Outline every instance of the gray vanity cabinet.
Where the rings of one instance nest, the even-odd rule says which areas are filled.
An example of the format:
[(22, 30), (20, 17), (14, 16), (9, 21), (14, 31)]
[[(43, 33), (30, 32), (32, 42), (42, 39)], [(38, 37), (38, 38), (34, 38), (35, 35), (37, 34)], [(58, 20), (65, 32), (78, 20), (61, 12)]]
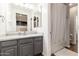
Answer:
[(25, 39), (20, 40), (20, 56), (33, 56), (33, 39), (29, 38), (25, 38)]
[(10, 41), (2, 41), (1, 44), (1, 48), (0, 51), (1, 49), (0, 53), (1, 51), (0, 55), (3, 56), (17, 56), (17, 41), (16, 40), (12, 40)]
[(27, 43), (29, 44), (24, 44), (20, 45), (20, 56), (33, 56), (33, 44), (31, 43)]
[(36, 37), (34, 40), (34, 55), (41, 53), (42, 53), (43, 49), (43, 37)]
[(43, 37), (41, 36), (37, 37), (35, 37), (23, 38), (14, 40), (0, 41), (0, 55), (3, 56), (31, 56), (36, 55), (42, 53), (43, 49)]
[(17, 46), (13, 46), (9, 47), (3, 48), (1, 50), (1, 56), (17, 56)]

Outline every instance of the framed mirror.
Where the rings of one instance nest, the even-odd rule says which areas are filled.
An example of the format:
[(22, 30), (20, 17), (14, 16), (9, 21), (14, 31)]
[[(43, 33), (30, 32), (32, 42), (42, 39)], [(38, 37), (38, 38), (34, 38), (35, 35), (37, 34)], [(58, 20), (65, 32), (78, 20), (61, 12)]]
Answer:
[(35, 30), (33, 29), (41, 26), (41, 19), (42, 21), (41, 15), (42, 13), (41, 8), (41, 4), (39, 3), (5, 3), (7, 4), (3, 3), (4, 4), (0, 5), (1, 8), (0, 9), (2, 11), (0, 11), (2, 14), (2, 16), (3, 14), (5, 18), (5, 22), (3, 26), (4, 27), (4, 31), (2, 31), (6, 33), (4, 34), (7, 34), (12, 33), (10, 34), (15, 33), (18, 32), (16, 33), (22, 32), (26, 32)]

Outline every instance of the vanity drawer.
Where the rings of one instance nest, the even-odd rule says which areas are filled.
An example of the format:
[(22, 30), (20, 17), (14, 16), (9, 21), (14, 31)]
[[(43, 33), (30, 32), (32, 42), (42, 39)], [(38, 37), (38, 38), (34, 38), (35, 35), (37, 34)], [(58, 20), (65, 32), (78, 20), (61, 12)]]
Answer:
[(18, 44), (17, 43), (17, 41), (15, 40), (11, 40), (13, 41), (5, 41), (1, 42), (1, 46), (10, 46)]
[(35, 37), (35, 40), (43, 40), (43, 37), (41, 36), (37, 37)]
[(20, 40), (21, 45), (22, 44), (27, 43), (32, 43), (33, 41), (33, 39), (31, 38), (24, 38)]

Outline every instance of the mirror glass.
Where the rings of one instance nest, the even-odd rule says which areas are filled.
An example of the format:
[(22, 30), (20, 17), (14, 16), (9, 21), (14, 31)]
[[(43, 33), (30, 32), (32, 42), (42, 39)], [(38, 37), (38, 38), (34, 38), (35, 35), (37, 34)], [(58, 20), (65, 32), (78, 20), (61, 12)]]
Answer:
[(42, 17), (41, 19), (42, 14), (41, 16), (42, 12), (42, 7), (40, 3), (3, 3), (1, 4), (0, 2), (0, 29), (1, 27), (0, 31), (0, 35), (8, 34), (12, 33), (10, 34), (14, 33), (18, 33), (23, 32), (33, 31), (35, 27), (36, 28), (41, 27), (41, 23)]

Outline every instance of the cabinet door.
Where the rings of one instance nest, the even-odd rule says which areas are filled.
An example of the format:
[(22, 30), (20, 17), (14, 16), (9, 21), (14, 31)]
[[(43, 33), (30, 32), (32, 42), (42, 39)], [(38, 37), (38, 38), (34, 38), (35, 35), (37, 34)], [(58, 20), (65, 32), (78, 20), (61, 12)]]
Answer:
[(20, 45), (20, 56), (32, 56), (33, 54), (33, 43), (26, 43), (28, 44), (24, 44)]
[(34, 41), (34, 55), (41, 53), (42, 53), (43, 47), (43, 43), (42, 38), (35, 38)]
[(1, 49), (1, 56), (17, 56), (17, 46), (14, 46), (10, 47), (6, 47)]

